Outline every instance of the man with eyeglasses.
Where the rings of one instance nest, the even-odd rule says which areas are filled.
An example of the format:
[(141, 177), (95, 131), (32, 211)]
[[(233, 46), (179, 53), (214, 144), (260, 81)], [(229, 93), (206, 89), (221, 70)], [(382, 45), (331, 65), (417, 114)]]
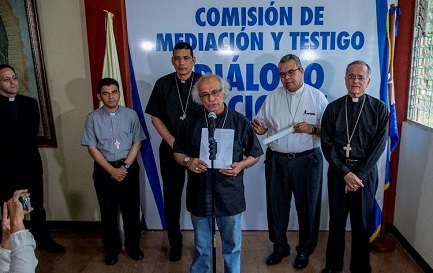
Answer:
[(346, 69), (345, 83), (348, 94), (330, 103), (324, 113), (322, 120), (321, 146), (325, 157), (329, 164), (328, 173), (328, 188), (330, 219), (329, 224), (329, 234), (326, 255), (326, 268), (321, 272), (326, 273), (339, 272), (343, 270), (345, 243), (345, 230), (347, 217), (350, 211), (351, 231), (351, 253), (350, 272), (371, 273), (370, 258), (370, 230), (372, 223), (374, 210), (375, 196), (378, 186), (378, 172), (376, 164), (385, 148), (387, 135), (389, 113), (385, 104), (380, 100), (364, 93), (370, 82), (370, 65), (362, 61), (358, 60), (349, 64)]
[(151, 115), (151, 120), (154, 127), (162, 138), (159, 148), (160, 170), (162, 178), (166, 227), (170, 246), (169, 255), (169, 260), (174, 262), (180, 260), (182, 256), (182, 234), (180, 228), (181, 201), (185, 180), (186, 168), (177, 164), (174, 159), (173, 154), (173, 144), (178, 135), (177, 131), (180, 124), (184, 122), (191, 114), (202, 107), (192, 101), (191, 94), (192, 88), (201, 75), (192, 71), (196, 61), (192, 48), (188, 43), (180, 42), (174, 46), (171, 62), (176, 72), (165, 75), (158, 79), (155, 84), (148, 102), (145, 112)]
[(27, 189), (31, 194), (31, 203), (34, 210), (30, 213), (32, 232), (37, 242), (39, 249), (55, 253), (65, 252), (65, 247), (59, 244), (53, 240), (48, 229), (46, 218), (46, 213), (43, 204), (44, 200), (43, 187), (43, 168), (41, 159), (37, 144), (40, 122), (40, 113), (38, 107), (38, 102), (33, 98), (18, 94), (19, 86), (18, 78), (13, 67), (6, 64), (0, 64), (0, 126), (1, 130), (0, 139), (0, 201), (7, 201), (16, 190)]
[(269, 237), (273, 245), (273, 251), (266, 260), (267, 265), (279, 264), (283, 258), (290, 254), (290, 247), (288, 243), (286, 234), (289, 222), (292, 195), (293, 193), (299, 224), (299, 242), (296, 248), (297, 254), (293, 266), (297, 269), (303, 269), (308, 265), (310, 256), (317, 245), (320, 220), (322, 184), (323, 160), (320, 148), (321, 119), (328, 102), (321, 91), (303, 82), (304, 70), (298, 56), (291, 54), (287, 54), (281, 58), (278, 67), (282, 86), (268, 95), (257, 116), (252, 122), (253, 127), (256, 133), (261, 135), (267, 133), (271, 137), (283, 130), (289, 133), (270, 142), (266, 153), (265, 168), (267, 213)]
[[(243, 179), (244, 170), (257, 162), (263, 153), (261, 146), (248, 120), (241, 114), (227, 107), (224, 101), (229, 85), (216, 75), (208, 74), (201, 77), (193, 88), (192, 97), (195, 102), (203, 105), (204, 109), (197, 111), (181, 125), (178, 137), (174, 144), (175, 158), (178, 163), (188, 169), (187, 200), (187, 209), (191, 214), (191, 218), (194, 229), (195, 255), (190, 269), (190, 273), (209, 273), (213, 270), (211, 265), (212, 249), (212, 234), (211, 229), (212, 195), (214, 196), (216, 221), (221, 235), (222, 247), (222, 253), (224, 261), (224, 272), (241, 273), (241, 214), (246, 208)], [(200, 153), (201, 139), (208, 136), (208, 124), (208, 115), (211, 111), (216, 114), (215, 123), (216, 130), (228, 130), (233, 131), (233, 154), (230, 167), (218, 169), (215, 172), (215, 180), (212, 182), (212, 170), (204, 160), (200, 159)], [(228, 139), (215, 139), (220, 144)], [(206, 135), (202, 136), (203, 131)]]

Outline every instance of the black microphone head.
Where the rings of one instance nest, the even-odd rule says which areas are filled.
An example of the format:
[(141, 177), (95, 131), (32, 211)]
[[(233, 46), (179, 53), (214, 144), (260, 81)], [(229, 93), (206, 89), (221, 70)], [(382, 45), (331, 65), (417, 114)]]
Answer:
[(211, 118), (216, 119), (217, 117), (217, 116), (215, 112), (209, 112), (208, 117), (210, 120)]
[(217, 116), (215, 112), (209, 112), (208, 115), (208, 121), (207, 119), (208, 126), (209, 142), (215, 142), (214, 136), (215, 128), (215, 123)]

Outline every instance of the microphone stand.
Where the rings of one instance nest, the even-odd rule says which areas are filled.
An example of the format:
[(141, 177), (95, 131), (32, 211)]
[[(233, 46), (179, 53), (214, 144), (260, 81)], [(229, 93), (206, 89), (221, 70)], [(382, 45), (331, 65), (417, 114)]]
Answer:
[(209, 158), (211, 161), (211, 198), (212, 206), (211, 213), (212, 217), (211, 221), (212, 221), (211, 227), (212, 235), (212, 257), (213, 273), (216, 273), (216, 240), (215, 236), (216, 230), (215, 221), (216, 223), (215, 206), (215, 198), (214, 198), (216, 179), (216, 175), (214, 167), (214, 160), (216, 159), (217, 147), (217, 143), (213, 136), (209, 136)]

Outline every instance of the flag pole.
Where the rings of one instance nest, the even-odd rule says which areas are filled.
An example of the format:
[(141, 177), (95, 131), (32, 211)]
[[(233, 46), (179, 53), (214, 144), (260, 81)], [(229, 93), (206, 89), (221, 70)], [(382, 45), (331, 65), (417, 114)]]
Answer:
[[(385, 219), (388, 203), (388, 196), (386, 186), (384, 191), (382, 215), (381, 226), (379, 236), (372, 242), (371, 246), (373, 250), (382, 253), (394, 252), (395, 248), (395, 243), (394, 239), (385, 232)], [(388, 86), (388, 90), (389, 90), (393, 90), (394, 86), (393, 80), (394, 68), (393, 70), (394, 58), (395, 34), (395, 30), (396, 18), (397, 14), (392, 12), (395, 8), (395, 4), (391, 4), (388, 12), (389, 16), (389, 22), (388, 20), (389, 28), (388, 38), (389, 46), (389, 60), (388, 67), (389, 75)], [(388, 98), (388, 102), (390, 102), (392, 98)], [(389, 97), (389, 91), (388, 92)]]

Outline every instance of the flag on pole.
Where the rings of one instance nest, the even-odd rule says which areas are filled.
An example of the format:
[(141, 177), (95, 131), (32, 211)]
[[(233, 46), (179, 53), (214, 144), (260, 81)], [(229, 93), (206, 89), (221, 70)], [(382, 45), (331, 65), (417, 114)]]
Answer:
[(392, 5), (391, 9), (388, 10), (387, 1), (377, 1), (378, 18), (377, 23), (378, 21), (380, 68), (381, 81), (380, 88), (380, 99), (387, 105), (390, 112), (389, 125), (389, 138), (387, 144), (384, 166), (381, 166), (378, 162), (378, 170), (385, 169), (381, 172), (384, 176), (384, 184), (380, 183), (376, 194), (374, 212), (374, 220), (370, 232), (370, 243), (376, 238), (380, 231), (382, 222), (382, 216), (384, 195), (384, 191), (389, 187), (390, 175), (390, 165), (391, 153), (397, 145), (399, 140), (395, 104), (393, 76), (393, 57), (394, 49), (393, 47), (398, 25), (398, 20), (390, 20), (390, 15), (393, 16), (399, 15), (399, 8)]
[[(123, 87), (120, 70), (116, 45), (113, 27), (113, 19), (114, 15), (111, 12), (104, 10), (106, 14), (106, 43), (104, 59), (103, 66), (102, 79), (107, 77), (115, 79), (119, 84), (119, 88), (120, 96), (119, 105), (125, 106), (123, 91)], [(102, 101), (99, 105), (102, 106)]]
[[(389, 126), (390, 148), (391, 152), (394, 152), (395, 148), (396, 148), (399, 141), (399, 136), (397, 122), (397, 116), (395, 102), (395, 97), (394, 84), (391, 79), (390, 85), (391, 85), (389, 97), (390, 101), (390, 115)], [(401, 14), (401, 9), (397, 6), (392, 6), (390, 10), (390, 16), (395, 19), (390, 21), (394, 23), (394, 37), (389, 37), (390, 41), (392, 38), (392, 43), (388, 43), (393, 47), (394, 43), (395, 37), (397, 37), (398, 29), (398, 18)], [(390, 62), (394, 60), (394, 48), (392, 48), (389, 50), (391, 57), (389, 58)], [(393, 63), (390, 63), (388, 66), (393, 67)]]
[(388, 12), (386, 20), (387, 26), (387, 46), (388, 52), (387, 56), (388, 68), (388, 89), (386, 89), (386, 92), (381, 93), (381, 100), (383, 100), (388, 107), (390, 113), (389, 120), (389, 136), (387, 148), (387, 159), (385, 179), (385, 190), (389, 187), (390, 175), (390, 166), (391, 154), (395, 149), (399, 141), (399, 136), (397, 124), (397, 120), (395, 104), (394, 84), (393, 79), (393, 71), (394, 49), (394, 42), (397, 35), (398, 25), (398, 17), (401, 13), (399, 7), (392, 5)]

